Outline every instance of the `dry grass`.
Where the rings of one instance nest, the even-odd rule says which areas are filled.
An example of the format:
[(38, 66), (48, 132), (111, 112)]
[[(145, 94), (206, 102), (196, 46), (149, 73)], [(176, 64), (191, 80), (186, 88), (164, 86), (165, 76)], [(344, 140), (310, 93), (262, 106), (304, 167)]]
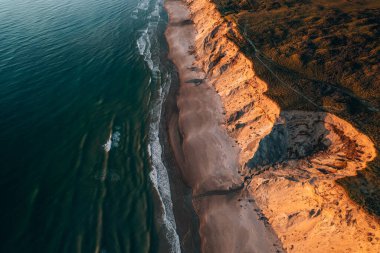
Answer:
[(327, 1), (263, 0), (237, 1), (215, 0), (223, 14), (235, 16), (240, 26), (245, 28), (249, 37), (265, 55), (271, 58), (279, 64), (316, 80), (328, 82), (344, 87), (377, 107), (380, 107), (380, 64), (380, 47), (379, 43), (380, 31), (380, 2), (375, 0), (369, 1), (348, 1), (342, 0), (331, 3)]

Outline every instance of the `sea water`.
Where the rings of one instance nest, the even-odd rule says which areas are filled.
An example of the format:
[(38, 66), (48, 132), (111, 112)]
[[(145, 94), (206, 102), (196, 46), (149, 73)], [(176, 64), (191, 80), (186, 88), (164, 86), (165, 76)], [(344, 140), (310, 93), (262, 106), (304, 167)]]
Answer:
[[(157, 230), (164, 230), (171, 247), (167, 252), (180, 252), (172, 208), (168, 176), (161, 157), (162, 150), (159, 139), (159, 125), (162, 105), (170, 86), (170, 76), (162, 65), (164, 50), (159, 41), (166, 22), (162, 15), (162, 2), (157, 0), (2, 0), (0, 4), (0, 192), (1, 199), (0, 220), (0, 252), (97, 252), (101, 253), (126, 252), (156, 252), (160, 241)], [(158, 208), (153, 198), (159, 195)]]

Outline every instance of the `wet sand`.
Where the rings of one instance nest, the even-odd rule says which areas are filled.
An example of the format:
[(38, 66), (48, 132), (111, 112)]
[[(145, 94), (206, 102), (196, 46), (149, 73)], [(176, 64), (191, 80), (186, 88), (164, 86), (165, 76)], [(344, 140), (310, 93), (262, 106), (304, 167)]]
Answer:
[[(171, 79), (172, 81), (168, 95), (164, 103), (160, 125), (160, 142), (163, 148), (163, 162), (168, 171), (173, 206), (173, 210), (177, 226), (177, 233), (180, 239), (181, 245), (181, 249), (183, 253), (190, 252), (195, 253), (199, 252), (199, 237), (198, 230), (199, 224), (197, 216), (192, 205), (192, 198), (191, 189), (185, 185), (182, 181), (177, 159), (173, 155), (174, 153), (170, 142), (169, 135), (175, 135), (178, 130), (178, 109), (176, 103), (176, 96), (179, 86), (178, 75), (172, 63), (168, 61), (168, 69), (171, 69)], [(166, 253), (168, 248), (163, 246), (159, 252)]]
[(194, 52), (194, 45), (196, 38), (196, 30), (190, 19), (190, 13), (185, 3), (180, 1), (165, 1), (165, 7), (169, 15), (169, 24), (166, 32), (166, 36), (169, 46), (169, 57), (175, 65), (179, 74), (180, 84), (177, 98), (178, 116), (168, 120), (168, 130), (170, 142), (181, 172), (182, 179), (192, 190), (192, 202), (199, 219), (200, 248), (202, 252), (278, 252), (282, 250), (279, 242), (269, 225), (265, 221), (254, 201), (248, 196), (243, 188), (244, 179), (239, 173), (239, 149), (235, 142), (228, 134), (224, 124), (224, 111), (220, 97), (206, 77), (206, 73), (199, 68), (196, 63), (196, 52)]

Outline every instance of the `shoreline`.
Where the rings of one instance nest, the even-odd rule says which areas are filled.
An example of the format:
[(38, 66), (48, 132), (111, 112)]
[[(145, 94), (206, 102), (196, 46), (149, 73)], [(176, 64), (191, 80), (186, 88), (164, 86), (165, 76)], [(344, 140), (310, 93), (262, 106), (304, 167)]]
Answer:
[[(156, 224), (159, 234), (158, 252), (167, 253), (170, 248), (174, 252), (190, 252), (195, 253), (199, 252), (199, 239), (198, 230), (199, 224), (191, 202), (191, 190), (182, 182), (178, 164), (175, 158), (169, 138), (169, 129), (174, 130), (178, 129), (177, 119), (178, 117), (178, 109), (176, 103), (176, 94), (178, 93), (179, 83), (178, 71), (172, 61), (168, 59), (168, 44), (164, 34), (167, 27), (166, 24), (162, 30), (162, 36), (159, 37), (160, 44), (163, 49), (160, 54), (160, 58), (162, 62), (163, 71), (167, 76), (169, 87), (162, 103), (160, 120), (158, 128), (159, 132), (158, 136), (160, 145), (162, 150), (161, 159), (164, 166), (168, 174), (170, 195), (171, 195), (170, 204), (174, 214), (174, 218), (176, 226), (176, 232), (180, 242), (180, 249), (174, 250), (171, 240), (167, 235), (166, 226), (160, 223), (161, 218), (159, 217), (163, 211), (160, 207), (162, 204), (159, 196), (155, 197), (156, 205), (160, 210), (157, 211), (157, 217), (154, 219), (159, 222)], [(162, 8), (166, 20), (168, 19), (166, 10), (163, 5)]]
[[(173, 152), (169, 137), (169, 130), (177, 130), (178, 126), (177, 122), (178, 118), (178, 109), (176, 105), (176, 97), (179, 87), (178, 74), (174, 64), (167, 58), (170, 66), (168, 68), (172, 77), (170, 88), (166, 99), (163, 105), (160, 127), (160, 142), (163, 148), (163, 162), (168, 172), (170, 184), (170, 188), (173, 206), (173, 210), (177, 227), (177, 233), (180, 239), (181, 245), (181, 249), (183, 253), (189, 252), (199, 253), (199, 238), (198, 231), (199, 224), (191, 202), (191, 189), (186, 186), (182, 181), (178, 163)], [(165, 250), (161, 250), (158, 252), (166, 252)]]
[(314, 111), (283, 110), (265, 94), (271, 87), (257, 76), (253, 62), (243, 54), (234, 41), (239, 40), (244, 41), (234, 23), (223, 18), (213, 3), (205, 0), (179, 1), (165, 1), (165, 8), (169, 16), (169, 23), (165, 33), (169, 46), (169, 57), (176, 66), (180, 77), (179, 93), (177, 97), (179, 131), (168, 128), (171, 146), (185, 184), (192, 189), (192, 203), (199, 220), (200, 248), (202, 252), (239, 252), (243, 251), (278, 252), (302, 252), (306, 250), (313, 252), (337, 252), (356, 251), (377, 252), (380, 248), (379, 222), (347, 197), (347, 193), (338, 184), (336, 180), (354, 175), (376, 157), (376, 151), (371, 140), (346, 121), (330, 113)]

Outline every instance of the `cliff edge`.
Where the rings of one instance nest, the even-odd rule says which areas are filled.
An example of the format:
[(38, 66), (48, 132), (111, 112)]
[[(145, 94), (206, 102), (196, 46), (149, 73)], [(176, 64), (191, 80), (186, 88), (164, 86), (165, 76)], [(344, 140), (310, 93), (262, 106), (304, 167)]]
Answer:
[(166, 1), (165, 5), (169, 13), (170, 21), (166, 34), (170, 50), (169, 56), (178, 68), (181, 83), (177, 99), (179, 131), (169, 130), (172, 145), (185, 183), (193, 189), (193, 204), (200, 221), (201, 252), (282, 252), (282, 247), (289, 252), (380, 252), (380, 226), (379, 221), (350, 199), (345, 191), (335, 180), (355, 175), (376, 157), (376, 150), (372, 141), (346, 121), (330, 113), (315, 111), (284, 111), (265, 94), (270, 87), (256, 75), (254, 65), (241, 51), (234, 41), (242, 39), (234, 22), (224, 19), (213, 3), (205, 0), (182, 1)]

